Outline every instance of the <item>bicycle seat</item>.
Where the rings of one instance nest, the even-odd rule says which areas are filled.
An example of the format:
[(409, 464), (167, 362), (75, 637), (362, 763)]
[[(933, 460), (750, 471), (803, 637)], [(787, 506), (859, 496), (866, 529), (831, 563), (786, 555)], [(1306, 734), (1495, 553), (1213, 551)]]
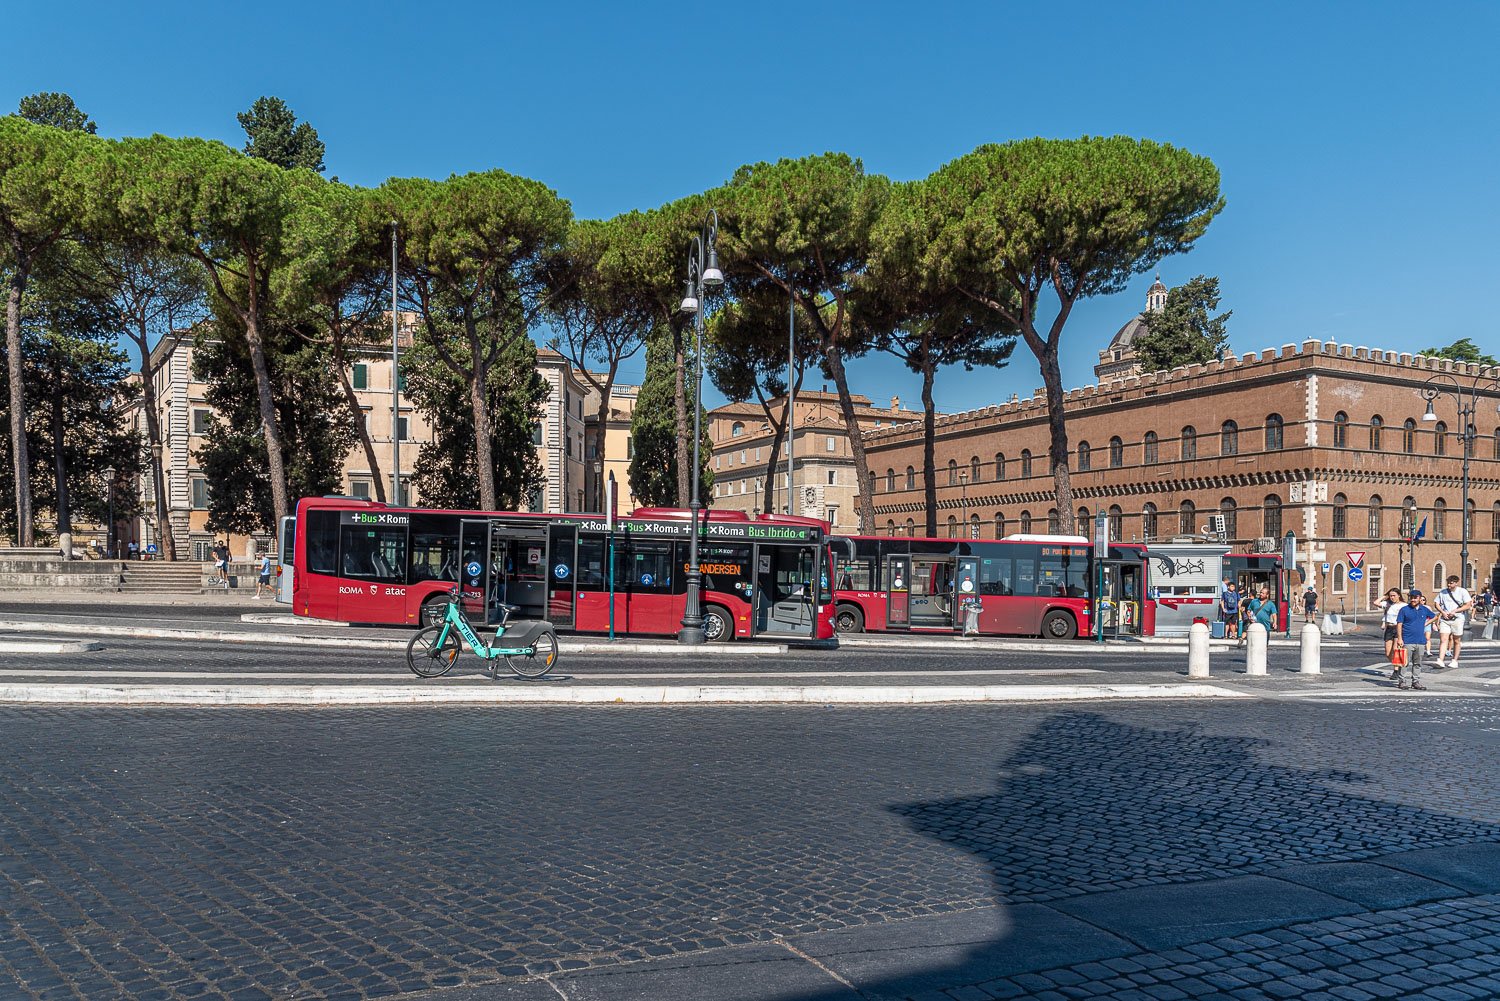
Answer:
[(520, 611), (520, 606), (515, 605), (502, 602), (496, 602), (495, 607), (506, 612), (508, 615)]

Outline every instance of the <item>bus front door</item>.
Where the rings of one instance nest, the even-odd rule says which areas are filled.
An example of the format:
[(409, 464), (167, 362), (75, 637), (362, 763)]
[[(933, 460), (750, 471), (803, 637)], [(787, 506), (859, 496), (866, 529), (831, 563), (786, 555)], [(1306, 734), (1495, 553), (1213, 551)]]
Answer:
[(954, 589), (953, 604), (955, 619), (955, 626), (959, 631), (963, 631), (969, 604), (973, 602), (977, 611), (980, 600), (979, 589), (978, 559), (974, 557), (959, 557), (956, 562), (957, 570), (954, 579)]
[(953, 558), (949, 556), (916, 556), (911, 560), (910, 625), (917, 628), (954, 628), (957, 622), (953, 597), (955, 587)]
[(891, 630), (909, 630), (911, 625), (910, 583), (911, 577), (911, 564), (908, 556), (888, 556), (886, 563), (885, 572), (887, 603), (886, 614), (887, 628)]
[(818, 573), (828, 571), (817, 566), (817, 549), (813, 547), (777, 545), (758, 545), (756, 549), (757, 570), (754, 625), (756, 635), (791, 635), (811, 637), (814, 633)]
[(547, 565), (548, 595), (546, 618), (556, 626), (571, 629), (575, 623), (575, 616), (577, 527), (573, 525), (563, 525), (553, 524), (548, 529)]
[(459, 533), (460, 577), (459, 584), (463, 608), (473, 622), (482, 623), (486, 622), (486, 596), (490, 590), (490, 523), (488, 519), (461, 519)]

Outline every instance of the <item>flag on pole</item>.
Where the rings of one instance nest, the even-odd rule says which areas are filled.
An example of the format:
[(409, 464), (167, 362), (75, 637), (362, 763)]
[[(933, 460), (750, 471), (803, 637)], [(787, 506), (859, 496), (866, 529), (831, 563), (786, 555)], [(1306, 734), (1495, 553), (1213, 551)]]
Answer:
[(1424, 516), (1415, 534), (1410, 541), (1413, 542), (1419, 541), (1425, 537), (1427, 526), (1427, 518)]

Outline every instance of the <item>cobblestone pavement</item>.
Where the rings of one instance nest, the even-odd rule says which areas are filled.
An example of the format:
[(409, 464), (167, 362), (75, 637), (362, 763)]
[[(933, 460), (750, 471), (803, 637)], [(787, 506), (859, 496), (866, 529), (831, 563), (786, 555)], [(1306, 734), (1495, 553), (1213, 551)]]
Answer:
[[(1130, 926), (1172, 912), (1197, 889), (1247, 912), (1275, 904), (1308, 866), (1389, 863), (1415, 850), (1466, 852), (1500, 843), (1500, 705), (1487, 701), (1375, 699), (1336, 705), (1284, 703), (886, 708), (552, 708), (285, 710), (0, 708), (7, 753), (0, 785), (0, 998), (377, 998), (454, 988), (451, 998), (666, 996), (669, 992), (623, 993), (630, 971), (732, 970), (738, 991), (678, 989), (677, 997), (1152, 997), (1395, 996), (1398, 975), (1458, 998), (1495, 973), (1498, 885), (1483, 889), (1492, 856), (1481, 856), (1479, 876), (1410, 875), (1428, 887), (1400, 905), (1310, 891), (1276, 928)], [(982, 963), (911, 958), (900, 976), (860, 973), (861, 934), (915, 942), (927, 930), (992, 912), (1010, 914), (1011, 928), (965, 948), (981, 956), (1058, 921), (1066, 948), (1033, 949), (1001, 976)], [(818, 975), (828, 992), (771, 978), (787, 961)], [(1087, 956), (1078, 929), (1109, 929), (1108, 947)]]

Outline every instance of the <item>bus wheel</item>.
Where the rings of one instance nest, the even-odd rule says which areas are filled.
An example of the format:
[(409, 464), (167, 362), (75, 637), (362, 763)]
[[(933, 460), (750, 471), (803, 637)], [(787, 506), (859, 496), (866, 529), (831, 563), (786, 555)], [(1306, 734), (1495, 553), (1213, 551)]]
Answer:
[(836, 611), (834, 623), (836, 632), (853, 634), (864, 632), (864, 617), (856, 605), (839, 605)]
[(419, 618), (419, 624), (423, 626), (441, 624), (446, 614), (447, 598), (441, 595), (436, 595), (424, 601), (421, 607)]
[(1077, 633), (1076, 621), (1070, 613), (1059, 610), (1054, 610), (1045, 615), (1042, 624), (1042, 634), (1044, 638), (1062, 640), (1075, 638)]
[(706, 642), (726, 642), (732, 639), (734, 635), (732, 620), (727, 612), (716, 606), (705, 606), (702, 615), (703, 621), (702, 626)]

